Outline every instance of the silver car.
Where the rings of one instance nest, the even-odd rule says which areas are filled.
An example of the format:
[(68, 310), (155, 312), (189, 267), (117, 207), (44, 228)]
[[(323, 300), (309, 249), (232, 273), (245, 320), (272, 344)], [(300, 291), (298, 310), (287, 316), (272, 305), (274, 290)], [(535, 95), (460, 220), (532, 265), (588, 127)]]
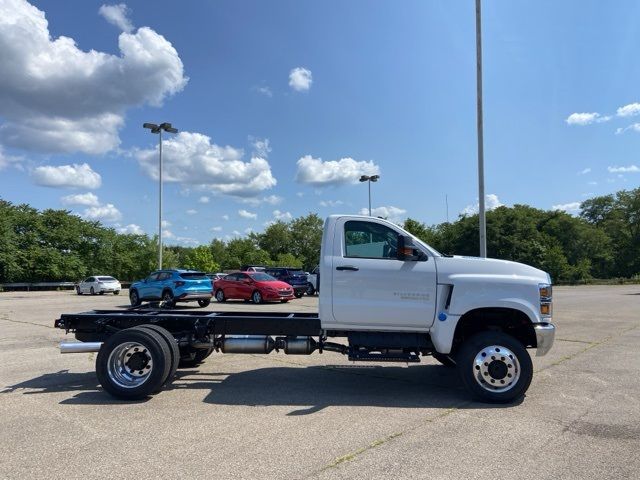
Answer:
[(87, 293), (93, 295), (97, 294), (112, 293), (115, 295), (119, 294), (121, 289), (121, 285), (119, 281), (113, 277), (109, 276), (92, 276), (77, 284), (76, 289), (77, 294), (80, 295)]

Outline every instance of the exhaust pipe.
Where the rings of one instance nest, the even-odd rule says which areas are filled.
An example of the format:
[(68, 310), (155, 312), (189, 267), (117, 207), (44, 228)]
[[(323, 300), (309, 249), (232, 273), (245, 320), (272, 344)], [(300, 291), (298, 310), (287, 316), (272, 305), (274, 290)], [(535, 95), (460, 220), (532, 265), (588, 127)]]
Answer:
[(60, 352), (61, 354), (74, 353), (79, 353), (98, 352), (102, 346), (103, 342), (62, 342), (59, 344)]

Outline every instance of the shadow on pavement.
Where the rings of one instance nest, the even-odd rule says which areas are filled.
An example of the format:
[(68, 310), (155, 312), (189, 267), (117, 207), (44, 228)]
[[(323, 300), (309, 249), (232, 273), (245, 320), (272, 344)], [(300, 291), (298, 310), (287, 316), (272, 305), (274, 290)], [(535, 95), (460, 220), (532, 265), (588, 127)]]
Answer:
[[(217, 405), (262, 406), (281, 406), (302, 407), (288, 412), (289, 416), (313, 414), (327, 407), (354, 406), (400, 408), (481, 408), (507, 408), (521, 404), (522, 399), (508, 405), (494, 405), (472, 402), (460, 383), (454, 370), (438, 365), (425, 365), (408, 367), (330, 365), (326, 366), (264, 368), (236, 373), (203, 372), (197, 369), (179, 371), (173, 383), (164, 390), (204, 390), (209, 391), (203, 401), (208, 404)], [(60, 404), (84, 405), (123, 405), (148, 401), (133, 402), (115, 399), (100, 389), (95, 372), (71, 373), (66, 369), (55, 373), (47, 374), (7, 387), (0, 394), (4, 394), (23, 391), (25, 395), (68, 392), (74, 395), (61, 401)]]

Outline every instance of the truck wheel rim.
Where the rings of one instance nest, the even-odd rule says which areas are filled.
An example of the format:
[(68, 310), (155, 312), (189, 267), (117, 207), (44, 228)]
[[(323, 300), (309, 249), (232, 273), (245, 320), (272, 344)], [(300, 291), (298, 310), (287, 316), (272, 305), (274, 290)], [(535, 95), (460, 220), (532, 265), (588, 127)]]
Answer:
[(129, 342), (118, 345), (114, 348), (109, 356), (107, 364), (108, 375), (113, 382), (123, 388), (133, 388), (142, 385), (149, 377), (153, 369), (153, 360), (147, 347), (139, 343), (133, 343)]
[(473, 374), (476, 381), (483, 389), (490, 392), (501, 393), (511, 390), (517, 383), (520, 377), (521, 369), (517, 356), (511, 350), (503, 346), (493, 345), (483, 348), (476, 356), (473, 363)]

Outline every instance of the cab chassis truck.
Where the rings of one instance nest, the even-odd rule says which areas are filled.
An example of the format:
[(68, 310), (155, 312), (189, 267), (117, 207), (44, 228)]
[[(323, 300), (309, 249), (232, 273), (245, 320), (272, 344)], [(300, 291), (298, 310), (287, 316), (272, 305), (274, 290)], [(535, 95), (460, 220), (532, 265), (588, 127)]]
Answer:
[(527, 348), (536, 348), (538, 356), (547, 354), (554, 341), (555, 327), (552, 322), (552, 289), (550, 276), (545, 272), (523, 264), (501, 260), (443, 255), (396, 225), (383, 219), (349, 215), (332, 215), (325, 221), (321, 249), (320, 272), (321, 289), (318, 313), (203, 312), (142, 307), (125, 310), (99, 310), (63, 315), (55, 321), (55, 327), (74, 334), (77, 341), (60, 343), (61, 353), (97, 352), (96, 374), (104, 390), (115, 397), (133, 400), (144, 398), (159, 391), (173, 380), (177, 368), (197, 365), (212, 353), (268, 354), (274, 351), (290, 355), (335, 352), (345, 355), (352, 361), (418, 363), (422, 356), (430, 355), (443, 364), (456, 370), (471, 397), (484, 402), (507, 403), (522, 397), (532, 381), (533, 367)]

